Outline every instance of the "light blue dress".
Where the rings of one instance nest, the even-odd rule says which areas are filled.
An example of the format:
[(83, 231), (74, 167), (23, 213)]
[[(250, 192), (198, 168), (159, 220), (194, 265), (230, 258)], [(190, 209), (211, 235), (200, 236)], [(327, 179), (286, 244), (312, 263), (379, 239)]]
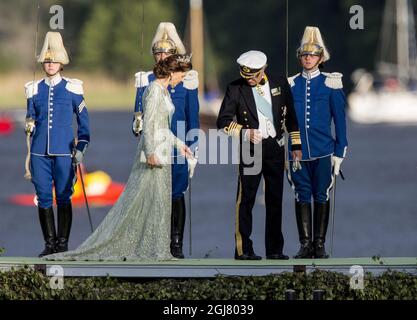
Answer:
[[(171, 260), (175, 259), (170, 252), (171, 198), (171, 155), (173, 147), (179, 148), (184, 144), (170, 131), (170, 123), (174, 108), (168, 91), (155, 80), (149, 85), (144, 94), (143, 100), (145, 112), (143, 134), (139, 142), (134, 164), (124, 191), (97, 229), (76, 249), (71, 251), (44, 256), (43, 259), (50, 260), (105, 260), (109, 261), (132, 260)], [(146, 163), (146, 157), (155, 153), (162, 166), (151, 169)]]

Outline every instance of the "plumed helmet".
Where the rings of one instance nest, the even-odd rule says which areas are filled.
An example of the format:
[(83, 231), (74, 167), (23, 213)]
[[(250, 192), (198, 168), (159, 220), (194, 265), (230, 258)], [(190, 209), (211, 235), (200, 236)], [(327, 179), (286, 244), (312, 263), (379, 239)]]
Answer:
[(59, 32), (47, 32), (41, 52), (38, 58), (39, 63), (49, 62), (49, 61), (53, 62), (57, 62), (65, 65), (69, 63), (69, 58), (66, 50), (64, 46), (62, 37)]
[(162, 53), (179, 54), (185, 54), (185, 48), (178, 34), (174, 25), (170, 22), (161, 22), (158, 26), (157, 30), (154, 37), (152, 41), (151, 53), (153, 54), (164, 52)]
[(323, 56), (323, 62), (330, 60), (330, 55), (323, 41), (319, 28), (310, 26), (307, 26), (305, 29), (304, 34), (302, 38), (300, 46), (297, 50), (297, 57), (299, 58), (303, 55), (309, 54), (319, 56)]

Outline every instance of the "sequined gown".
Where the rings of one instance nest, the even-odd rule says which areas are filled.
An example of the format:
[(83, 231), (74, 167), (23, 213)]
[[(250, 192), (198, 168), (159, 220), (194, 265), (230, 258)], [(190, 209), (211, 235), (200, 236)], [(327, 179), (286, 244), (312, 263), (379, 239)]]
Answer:
[[(179, 148), (183, 143), (170, 130), (170, 123), (174, 108), (168, 91), (155, 80), (149, 85), (144, 94), (144, 114), (143, 133), (138, 146), (134, 164), (124, 191), (97, 229), (76, 249), (71, 251), (44, 256), (43, 259), (50, 260), (170, 260), (174, 259), (170, 252), (171, 198), (171, 168), (170, 161), (173, 146)], [(155, 153), (162, 164), (162, 167), (150, 168), (146, 163), (146, 157)]]

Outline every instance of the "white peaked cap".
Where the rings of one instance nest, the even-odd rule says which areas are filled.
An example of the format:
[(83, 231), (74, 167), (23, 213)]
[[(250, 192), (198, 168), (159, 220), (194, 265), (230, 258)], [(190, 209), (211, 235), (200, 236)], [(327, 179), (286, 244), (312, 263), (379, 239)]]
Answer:
[(239, 65), (241, 66), (245, 66), (251, 69), (259, 69), (265, 66), (267, 61), (267, 57), (263, 52), (254, 50), (251, 50), (240, 55), (238, 59), (236, 60)]

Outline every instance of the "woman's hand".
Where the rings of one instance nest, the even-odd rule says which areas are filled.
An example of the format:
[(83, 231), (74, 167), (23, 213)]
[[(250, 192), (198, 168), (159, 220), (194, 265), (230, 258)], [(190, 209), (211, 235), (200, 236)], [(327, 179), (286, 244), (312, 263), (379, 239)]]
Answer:
[(156, 167), (160, 167), (159, 159), (157, 158), (155, 154), (153, 154), (148, 157), (147, 158), (147, 162), (148, 166), (152, 169)]
[(187, 159), (189, 158), (193, 158), (194, 156), (194, 155), (189, 147), (184, 144), (180, 147), (180, 151), (181, 155), (186, 157)]

